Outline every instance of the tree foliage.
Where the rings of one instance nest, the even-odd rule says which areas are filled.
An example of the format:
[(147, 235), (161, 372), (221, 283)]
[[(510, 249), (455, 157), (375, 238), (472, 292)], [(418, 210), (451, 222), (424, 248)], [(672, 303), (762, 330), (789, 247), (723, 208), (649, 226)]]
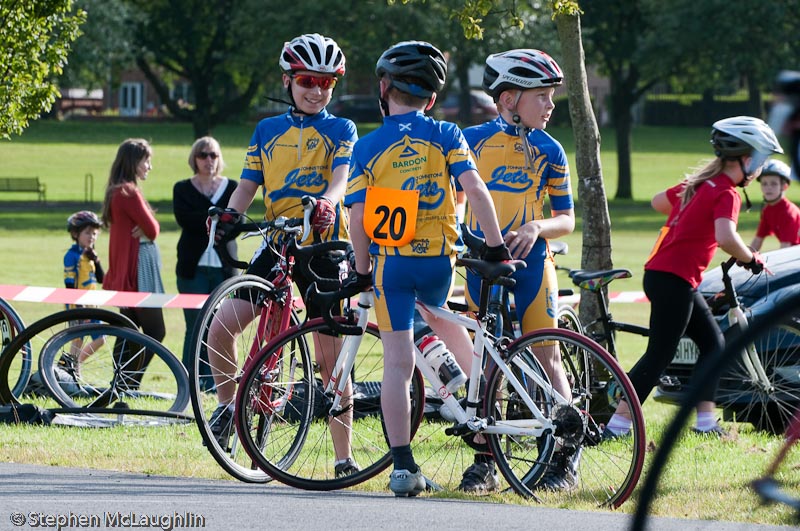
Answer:
[(62, 71), (71, 45), (79, 35), (79, 28), (85, 19), (85, 12), (78, 10), (73, 12), (71, 0), (39, 0), (35, 2), (24, 0), (0, 0), (0, 138), (7, 138), (12, 134), (20, 134), (31, 121), (50, 109), (59, 93), (53, 81)]

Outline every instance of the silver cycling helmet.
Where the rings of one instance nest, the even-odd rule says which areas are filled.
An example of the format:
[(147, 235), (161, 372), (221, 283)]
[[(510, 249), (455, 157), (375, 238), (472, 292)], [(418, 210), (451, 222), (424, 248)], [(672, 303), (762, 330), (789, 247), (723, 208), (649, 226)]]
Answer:
[(744, 156), (752, 156), (749, 166), (745, 170), (748, 175), (754, 174), (772, 154), (782, 154), (783, 150), (771, 128), (762, 119), (746, 116), (739, 116), (719, 120), (713, 124), (710, 141), (714, 148), (714, 152), (718, 157), (734, 159)]
[(503, 91), (511, 89), (528, 89), (542, 87), (550, 87), (560, 85), (563, 80), (563, 73), (558, 64), (547, 53), (534, 49), (516, 49), (487, 56), (482, 85), (483, 90), (496, 101)]
[(299, 70), (304, 70), (341, 76), (345, 74), (345, 57), (341, 49), (333, 39), (315, 33), (301, 35), (284, 44), (279, 60), (279, 64), (282, 70), (287, 73)]
[(67, 221), (67, 230), (70, 232), (78, 232), (82, 231), (84, 227), (89, 226), (96, 228), (101, 228), (101, 222), (97, 215), (93, 212), (83, 210), (70, 215)]
[(770, 175), (774, 175), (779, 177), (787, 184), (791, 182), (791, 169), (788, 164), (776, 159), (768, 159), (764, 165), (761, 173), (757, 180), (760, 181), (762, 176)]

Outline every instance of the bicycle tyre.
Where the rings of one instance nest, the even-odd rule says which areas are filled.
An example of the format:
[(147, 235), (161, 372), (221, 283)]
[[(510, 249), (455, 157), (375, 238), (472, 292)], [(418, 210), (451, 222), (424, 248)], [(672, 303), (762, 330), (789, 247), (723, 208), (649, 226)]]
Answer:
[[(565, 495), (579, 500), (591, 501), (600, 506), (619, 507), (631, 494), (641, 474), (646, 446), (643, 414), (631, 383), (625, 372), (614, 358), (598, 344), (585, 336), (563, 329), (542, 329), (524, 335), (509, 345), (506, 362), (511, 367), (530, 366), (534, 350), (558, 342), (562, 359), (572, 390), (572, 408), (566, 409), (551, 402), (553, 416), (559, 415), (563, 432), (555, 432), (557, 443), (563, 447), (577, 446), (580, 453), (577, 488), (568, 493), (552, 493), (538, 489), (536, 482), (549, 464), (529, 458), (532, 451), (538, 452), (542, 442), (521, 437), (493, 434), (489, 436), (489, 443), (500, 471), (515, 491), (524, 496), (557, 497), (560, 501)], [(632, 417), (632, 429), (628, 436), (609, 441), (601, 440), (603, 426), (614, 412), (620, 399), (628, 402)], [(495, 410), (505, 414), (518, 400), (508, 393), (504, 375), (499, 368), (494, 368), (487, 381), (487, 409), (490, 396), (495, 403)], [(516, 415), (525, 414), (521, 406), (517, 406)]]
[(769, 386), (761, 385), (751, 377), (744, 360), (744, 353), (732, 356), (725, 371), (721, 374), (715, 398), (718, 407), (723, 410), (723, 420), (750, 423), (757, 429), (776, 435), (783, 434), (796, 409), (800, 406), (800, 378), (796, 370), (800, 363), (800, 327), (797, 322), (791, 321), (766, 328), (753, 341), (753, 346), (769, 381)]
[[(214, 435), (210, 424), (213, 412), (218, 404), (215, 394), (206, 388), (205, 375), (215, 370), (208, 358), (208, 331), (213, 326), (216, 313), (223, 301), (230, 299), (250, 300), (257, 308), (271, 300), (270, 295), (276, 292), (273, 284), (258, 276), (245, 274), (225, 280), (209, 295), (196, 322), (192, 337), (192, 358), (188, 368), (189, 372), (190, 391), (193, 411), (204, 445), (218, 464), (232, 476), (243, 482), (254, 483), (268, 482), (271, 478), (258, 468), (247, 455), (234, 433), (229, 448), (222, 448)], [(255, 317), (234, 340), (235, 349), (237, 353), (237, 364), (224, 371), (228, 376), (226, 381), (227, 385), (238, 386), (238, 382), (257, 336), (259, 319)], [(290, 324), (296, 324), (299, 320), (293, 310)], [(222, 334), (231, 332), (223, 329)]]
[[(690, 389), (684, 396), (675, 415), (666, 428), (659, 446), (651, 462), (647, 476), (640, 490), (637, 506), (630, 527), (631, 531), (640, 531), (645, 529), (650, 507), (657, 493), (658, 482), (665, 466), (687, 420), (700, 399), (705, 388), (699, 386)], [(800, 293), (794, 293), (777, 303), (774, 308), (752, 320), (744, 332), (730, 338), (725, 347), (712, 354), (713, 357), (702, 372), (696, 374), (697, 381), (713, 381), (720, 377), (742, 350), (756, 341), (759, 336), (774, 327), (787, 323), (790, 319), (796, 323), (796, 313), (800, 305)]]
[[(318, 334), (318, 342), (330, 336), (330, 329), (323, 319), (313, 319), (299, 326), (292, 327), (271, 342), (245, 371), (237, 395), (236, 419), (239, 436), (248, 455), (271, 477), (287, 485), (307, 490), (326, 491), (351, 487), (372, 478), (391, 464), (391, 455), (385, 433), (380, 403), (380, 385), (383, 375), (383, 350), (377, 326), (370, 323), (362, 336), (346, 336), (361, 341), (353, 369), (354, 392), (350, 397), (342, 396), (345, 406), (349, 400), (353, 406), (352, 421), (341, 421), (342, 416), (331, 417), (326, 414), (330, 408), (330, 399), (324, 395), (321, 378), (316, 369), (286, 380), (295, 387), (289, 391), (288, 384), (280, 387), (279, 393), (295, 393), (279, 412), (271, 403), (275, 401), (275, 382), (262, 382), (265, 363), (268, 369), (276, 365), (276, 353), (284, 358), (296, 352), (312, 360), (316, 342), (312, 334)], [(336, 478), (334, 463), (336, 457), (331, 426), (335, 421), (350, 434), (352, 457), (360, 467), (360, 471)], [(412, 438), (423, 416), (424, 402), (424, 388), (421, 374), (415, 369), (411, 389), (411, 422)], [(267, 423), (262, 418), (266, 409), (270, 417)], [(265, 434), (262, 427), (269, 424), (270, 433)], [(262, 399), (267, 394), (270, 404)]]
[(572, 306), (567, 304), (563, 304), (558, 307), (557, 314), (557, 318), (558, 328), (563, 329), (570, 330), (580, 334), (584, 334), (584, 328), (582, 323), (578, 314)]
[[(11, 342), (25, 327), (23, 320), (11, 305), (5, 300), (0, 297), (0, 353), (2, 353)], [(10, 392), (14, 396), (20, 396), (28, 384), (31, 375), (32, 359), (29, 350), (23, 352), (18, 369), (13, 370), (13, 373), (19, 375), (13, 387)], [(0, 397), (3, 399), (2, 403), (7, 403), (4, 397)]]
[[(163, 344), (136, 330), (103, 324), (87, 324), (73, 327), (57, 333), (47, 341), (40, 356), (39, 369), (44, 383), (51, 395), (64, 408), (105, 408), (115, 413), (121, 413), (127, 410), (148, 410), (154, 415), (164, 412), (168, 418), (175, 413), (183, 413), (190, 403), (188, 376), (185, 367)], [(74, 340), (97, 335), (105, 336), (105, 343), (78, 366), (70, 363), (72, 356), (71, 345)], [(152, 353), (152, 360), (145, 369), (140, 369), (137, 361), (145, 358), (148, 351)], [(131, 352), (123, 357), (120, 352)]]
[(2, 352), (0, 356), (0, 399), (3, 403), (14, 404), (19, 404), (18, 398), (24, 393), (24, 388), (17, 394), (13, 393), (9, 378), (16, 378), (17, 357), (21, 353), (23, 358), (28, 357), (32, 362), (34, 356), (38, 357), (44, 344), (57, 332), (71, 327), (74, 322), (85, 321), (94, 321), (134, 329), (138, 328), (131, 320), (122, 314), (99, 308), (92, 308), (88, 307), (63, 310), (52, 314), (32, 323), (23, 329), (9, 344)]

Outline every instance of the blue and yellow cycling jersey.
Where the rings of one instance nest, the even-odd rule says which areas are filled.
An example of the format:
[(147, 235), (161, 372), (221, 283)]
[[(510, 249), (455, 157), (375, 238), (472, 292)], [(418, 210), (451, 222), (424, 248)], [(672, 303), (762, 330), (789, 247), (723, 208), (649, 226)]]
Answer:
[[(333, 170), (343, 164), (349, 164), (357, 134), (355, 124), (347, 119), (335, 117), (324, 110), (314, 116), (294, 116), (290, 112), (261, 120), (257, 125), (250, 141), (241, 177), (261, 185), (266, 212), (265, 218), (269, 220), (279, 216), (302, 217), (303, 211), (300, 199), (305, 195), (317, 197), (325, 195), (329, 188)], [(323, 239), (348, 239), (347, 219), (341, 205), (337, 205), (337, 222), (323, 235)]]
[[(371, 244), (370, 253), (374, 255), (399, 256), (452, 256), (460, 243), (457, 228), (455, 193), (456, 189), (456, 178), (466, 171), (476, 169), (468, 146), (461, 131), (455, 124), (435, 120), (419, 111), (386, 117), (382, 126), (359, 140), (355, 146), (345, 202), (345, 206), (368, 201), (368, 187), (397, 190), (415, 190), (419, 192), (416, 214), (416, 227), (409, 243), (395, 246)], [(403, 224), (393, 224), (396, 218), (390, 209), (386, 224), (398, 231)], [(368, 229), (367, 234), (374, 239)]]
[[(526, 168), (524, 148), (516, 126), (508, 124), (501, 116), (492, 121), (465, 129), (464, 134), (475, 156), (479, 173), (485, 182), (494, 202), (501, 231), (504, 235), (530, 221), (544, 218), (543, 211), (545, 200), (548, 195), (552, 211), (572, 210), (573, 206), (567, 158), (563, 148), (552, 136), (541, 130), (532, 130), (527, 136), (532, 149), (532, 168)], [(530, 253), (544, 258), (546, 251), (546, 242), (541, 238)], [(472, 230), (482, 234), (476, 219), (468, 212), (465, 219)]]
[[(96, 276), (95, 263), (83, 254), (83, 249), (76, 243), (70, 247), (64, 256), (64, 283), (67, 288), (90, 290), (100, 289), (100, 285)], [(79, 307), (78, 306), (66, 304), (67, 309)]]

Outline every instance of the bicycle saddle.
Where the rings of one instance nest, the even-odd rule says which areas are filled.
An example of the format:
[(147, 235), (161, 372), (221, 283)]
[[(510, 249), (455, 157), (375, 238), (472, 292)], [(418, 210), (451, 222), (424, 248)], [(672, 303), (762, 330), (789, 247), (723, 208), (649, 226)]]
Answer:
[(616, 279), (623, 278), (629, 278), (633, 275), (628, 269), (613, 269), (611, 270), (602, 270), (594, 271), (578, 270), (571, 273), (570, 276), (574, 284), (579, 287), (590, 291), (598, 291)]

